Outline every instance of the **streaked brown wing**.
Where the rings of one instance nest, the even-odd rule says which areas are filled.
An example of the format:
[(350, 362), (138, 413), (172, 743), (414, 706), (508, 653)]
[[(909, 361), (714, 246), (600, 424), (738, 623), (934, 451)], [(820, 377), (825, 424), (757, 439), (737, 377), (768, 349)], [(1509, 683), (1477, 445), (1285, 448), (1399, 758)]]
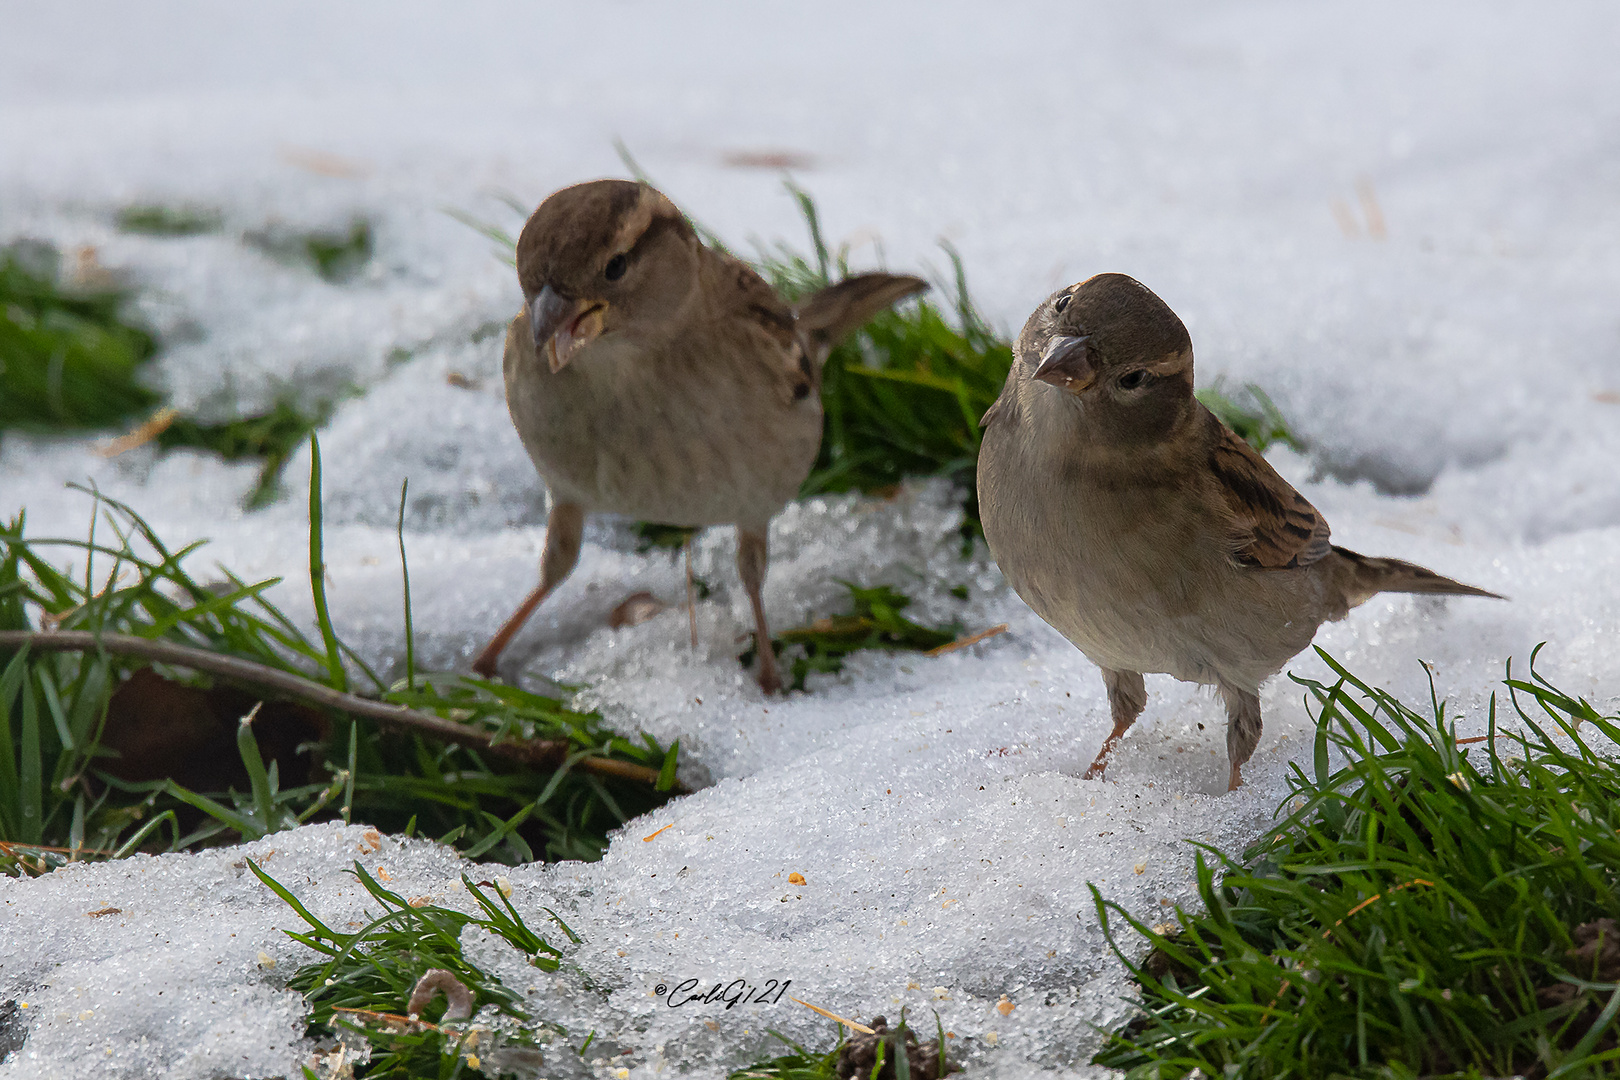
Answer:
[(699, 256), (709, 261), (707, 298), (710, 315), (702, 341), (702, 367), (729, 366), (740, 372), (750, 368), (763, 369), (778, 388), (786, 405), (801, 401), (817, 392), (819, 380), (794, 319), (793, 310), (754, 269), (727, 253), (706, 247)]
[(1210, 466), (1234, 519), (1233, 556), (1241, 563), (1265, 569), (1291, 569), (1310, 565), (1324, 558), (1331, 549), (1329, 526), (1316, 509), (1286, 481), (1254, 449), (1212, 415), (1206, 414), (1216, 431), (1210, 450)]
[(717, 295), (721, 309), (758, 326), (761, 331), (787, 349), (796, 339), (794, 311), (754, 269), (727, 253), (708, 249), (704, 253), (719, 264), (721, 272), (715, 275)]

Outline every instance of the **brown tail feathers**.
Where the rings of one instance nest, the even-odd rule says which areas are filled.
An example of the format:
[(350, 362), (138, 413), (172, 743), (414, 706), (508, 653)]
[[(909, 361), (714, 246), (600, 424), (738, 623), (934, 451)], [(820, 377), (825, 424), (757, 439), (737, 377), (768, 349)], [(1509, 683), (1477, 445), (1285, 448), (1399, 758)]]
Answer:
[(829, 347), (867, 322), (876, 314), (905, 298), (928, 289), (927, 282), (912, 276), (875, 272), (855, 275), (815, 292), (797, 303), (798, 324)]
[(1348, 605), (1353, 608), (1381, 592), (1464, 595), (1500, 599), (1507, 599), (1499, 594), (1461, 583), (1414, 564), (1392, 558), (1368, 557), (1334, 545), (1332, 550), (1348, 572), (1345, 576), (1345, 594)]

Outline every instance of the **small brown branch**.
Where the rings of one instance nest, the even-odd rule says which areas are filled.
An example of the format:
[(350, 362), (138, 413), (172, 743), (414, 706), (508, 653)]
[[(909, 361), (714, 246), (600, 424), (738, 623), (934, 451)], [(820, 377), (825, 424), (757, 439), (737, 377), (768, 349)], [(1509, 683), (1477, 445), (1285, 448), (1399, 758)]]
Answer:
[(432, 1031), (443, 1034), (458, 1035), (459, 1033), (417, 1018), (357, 1008), (333, 1006), (331, 1012), (352, 1015), (365, 1019), (397, 1026), (402, 1029), (413, 1028)]
[(821, 1015), (834, 1020), (862, 1034), (869, 1035), (877, 1034), (872, 1028), (841, 1016), (790, 995), (789, 999), (808, 1008)]
[(109, 458), (117, 456), (151, 441), (168, 429), (179, 415), (178, 410), (171, 406), (164, 406), (156, 411), (152, 416), (125, 435), (103, 443), (96, 448), (96, 454)]
[(22, 849), (35, 852), (46, 852), (71, 855), (92, 855), (109, 857), (113, 855), (113, 851), (108, 851), (81, 847), (75, 848), (29, 844), (17, 842), (0, 841), (0, 853), (10, 857), (17, 858), (16, 849)]
[(1002, 623), (964, 638), (959, 639), (925, 652), (926, 656), (935, 657), (962, 649), (1005, 632), (1009, 629), (1009, 624)]
[[(471, 749), (490, 752), (528, 766), (554, 769), (562, 766), (571, 746), (566, 740), (537, 739), (494, 742), (490, 735), (432, 714), (339, 691), (299, 675), (250, 660), (177, 643), (122, 634), (97, 634), (85, 631), (0, 631), (0, 648), (25, 646), (40, 651), (71, 652), (97, 652), (137, 657), (239, 681), (375, 721), (384, 728), (414, 732)], [(577, 767), (590, 772), (657, 784), (659, 769), (602, 757), (585, 757), (576, 762)]]

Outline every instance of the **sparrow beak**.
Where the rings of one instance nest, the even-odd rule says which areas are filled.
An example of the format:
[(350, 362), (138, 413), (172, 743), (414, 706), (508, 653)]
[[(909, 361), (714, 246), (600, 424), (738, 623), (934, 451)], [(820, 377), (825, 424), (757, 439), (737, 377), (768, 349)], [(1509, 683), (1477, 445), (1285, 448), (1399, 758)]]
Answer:
[(1037, 380), (1043, 381), (1069, 392), (1078, 394), (1088, 388), (1097, 378), (1097, 370), (1090, 357), (1090, 336), (1059, 336), (1052, 340), (1033, 376)]
[(566, 299), (547, 284), (530, 305), (529, 316), (536, 352), (545, 354), (552, 374), (559, 372), (578, 350), (602, 333), (606, 305), (596, 301)]

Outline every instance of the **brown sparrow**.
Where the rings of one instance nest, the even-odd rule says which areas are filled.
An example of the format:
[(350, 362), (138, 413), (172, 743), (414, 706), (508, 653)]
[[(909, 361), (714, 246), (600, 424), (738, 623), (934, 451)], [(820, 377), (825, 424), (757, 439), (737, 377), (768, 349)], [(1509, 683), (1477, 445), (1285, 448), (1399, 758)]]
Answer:
[(762, 602), (769, 521), (798, 491), (817, 455), (822, 431), (820, 371), (833, 345), (883, 309), (928, 287), (916, 277), (878, 273), (855, 275), (789, 305), (748, 265), (702, 243), (685, 217), (666, 197), (644, 183), (602, 179), (565, 188), (548, 197), (527, 221), (517, 242), (517, 272), (526, 303), (508, 331), (503, 364), (508, 405), (516, 430), (552, 497), (538, 584), (473, 663), (475, 672), (493, 677), (500, 652), (541, 602), (574, 569), (586, 513), (610, 513), (675, 526), (736, 525), (738, 569), (754, 613), (759, 645), (759, 683), (768, 693), (781, 689)]
[(1102, 669), (1114, 726), (1085, 777), (1102, 775), (1108, 756), (1145, 706), (1144, 671), (1217, 687), (1228, 713), (1229, 787), (1234, 788), (1263, 731), (1257, 689), (1311, 641), (1319, 625), (1382, 591), (1497, 596), (1399, 560), (1366, 557), (1330, 544), (1328, 523), (1267, 462), (1194, 398), (1192, 342), (1182, 322), (1157, 295), (1127, 275), (1103, 274), (1054, 294), (1033, 313), (1017, 339), (1015, 360), (1000, 397), (986, 413), (977, 476), (983, 527), (992, 554), (1020, 597)]

